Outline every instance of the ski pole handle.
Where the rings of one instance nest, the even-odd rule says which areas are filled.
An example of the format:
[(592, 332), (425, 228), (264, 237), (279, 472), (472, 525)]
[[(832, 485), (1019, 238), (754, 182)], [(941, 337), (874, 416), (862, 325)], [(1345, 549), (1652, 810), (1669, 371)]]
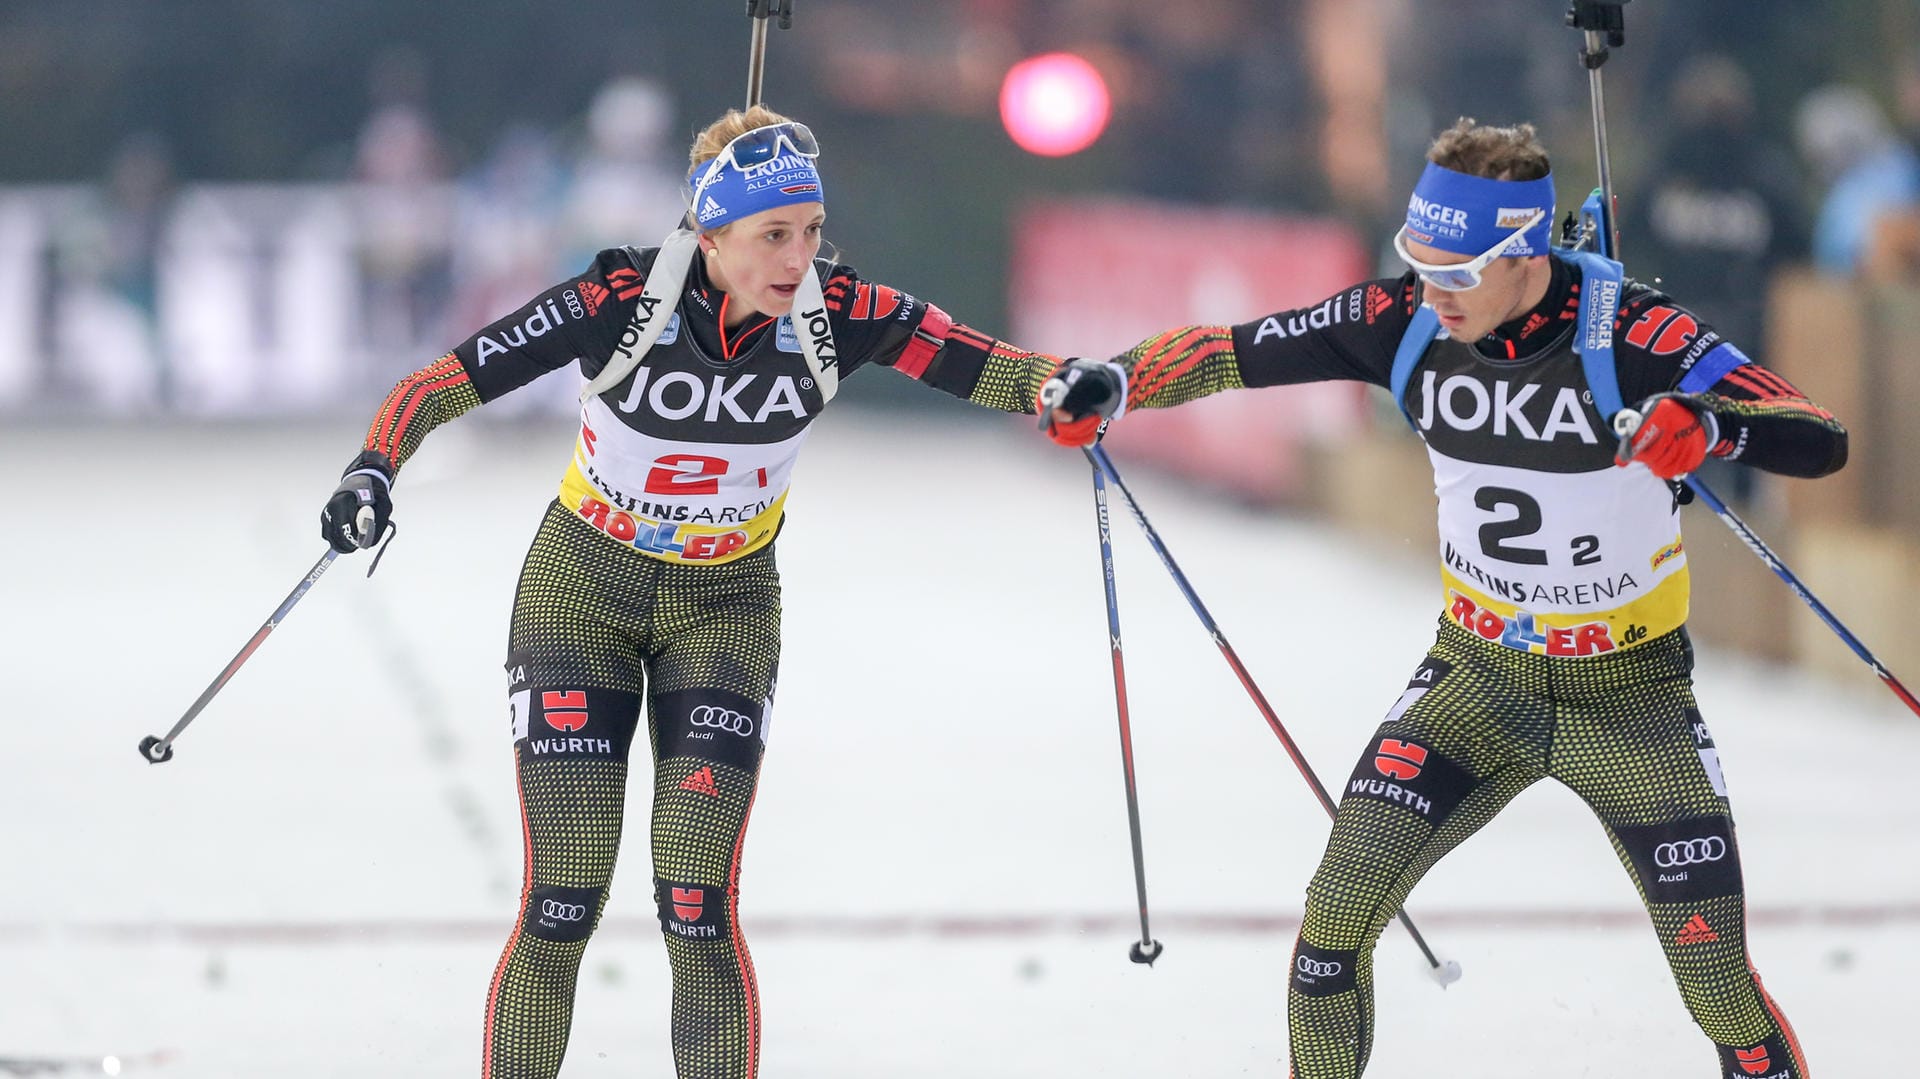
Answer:
[(1616, 459), (1625, 460), (1630, 448), (1631, 440), (1643, 421), (1643, 415), (1635, 409), (1624, 407), (1614, 415), (1611, 426), (1618, 439)]

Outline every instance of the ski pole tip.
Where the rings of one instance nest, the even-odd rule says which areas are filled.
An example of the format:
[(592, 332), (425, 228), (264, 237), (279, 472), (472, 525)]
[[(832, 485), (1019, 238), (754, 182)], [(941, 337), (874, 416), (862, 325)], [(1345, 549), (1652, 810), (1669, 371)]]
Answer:
[(1457, 960), (1448, 959), (1430, 967), (1429, 974), (1442, 989), (1461, 979), (1463, 974), (1461, 966)]
[(171, 745), (163, 745), (161, 739), (156, 736), (148, 736), (139, 742), (139, 749), (142, 757), (150, 764), (163, 763), (172, 759), (173, 751)]
[(1163, 952), (1163, 946), (1156, 940), (1150, 940), (1145, 942), (1134, 942), (1130, 948), (1129, 957), (1132, 962), (1151, 966)]

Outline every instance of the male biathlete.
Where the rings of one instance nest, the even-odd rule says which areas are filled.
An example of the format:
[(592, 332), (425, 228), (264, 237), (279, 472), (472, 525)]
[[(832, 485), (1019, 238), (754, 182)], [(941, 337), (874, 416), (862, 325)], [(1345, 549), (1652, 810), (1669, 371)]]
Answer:
[[(1548, 247), (1556, 202), (1547, 152), (1528, 125), (1495, 128), (1464, 119), (1433, 142), (1395, 245), (1411, 273), (1353, 285), (1318, 304), (1229, 326), (1183, 326), (1146, 340), (1110, 364), (1072, 361), (1049, 419), (1055, 440), (1084, 446), (1118, 409), (1172, 405), (1222, 390), (1341, 379), (1387, 386), (1426, 444), (1436, 480), (1443, 601), (1436, 640), (1367, 744), (1344, 789), (1329, 843), (1310, 884), (1290, 982), (1288, 1015), (1294, 1079), (1354, 1079), (1365, 1069), (1373, 1038), (1372, 952), (1380, 933), (1425, 872), (1537, 780), (1558, 779), (1589, 804), (1637, 885), (1688, 1011), (1715, 1046), (1727, 1079), (1804, 1079), (1805, 1056), (1747, 959), (1744, 898), (1734, 825), (1715, 745), (1693, 697), (1687, 630), (1688, 562), (1680, 531), (1681, 478), (1711, 456), (1790, 476), (1822, 477), (1845, 464), (1848, 437), (1835, 418), (1661, 292), (1618, 275), (1617, 264)], [(1616, 443), (1618, 402), (1632, 403)]]

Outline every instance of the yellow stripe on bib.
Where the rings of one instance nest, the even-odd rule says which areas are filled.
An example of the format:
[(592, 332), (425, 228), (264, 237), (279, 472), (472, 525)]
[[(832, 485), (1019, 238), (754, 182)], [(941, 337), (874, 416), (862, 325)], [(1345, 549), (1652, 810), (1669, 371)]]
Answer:
[(713, 524), (665, 521), (617, 508), (587, 480), (575, 461), (567, 471), (560, 486), (559, 499), (564, 506), (613, 541), (649, 557), (675, 563), (709, 565), (730, 562), (765, 547), (773, 540), (783, 513), (785, 490), (757, 514), (743, 521)]
[(1684, 565), (1646, 592), (1619, 607), (1594, 611), (1535, 613), (1513, 603), (1486, 595), (1443, 566), (1444, 601), (1446, 618), (1494, 644), (1535, 654), (1570, 657), (1592, 656), (1627, 648), (1669, 633), (1683, 625), (1688, 614), (1689, 574)]

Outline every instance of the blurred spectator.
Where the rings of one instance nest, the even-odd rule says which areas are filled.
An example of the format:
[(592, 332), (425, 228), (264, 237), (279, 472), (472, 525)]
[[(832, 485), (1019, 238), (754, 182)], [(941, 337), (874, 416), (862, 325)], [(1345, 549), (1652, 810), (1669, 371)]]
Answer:
[[(1293, 2), (1256, 6), (1237, 0), (1188, 0), (1182, 4), (1137, 4), (1118, 18), (1121, 48), (1133, 59), (1139, 94), (1114, 118), (1114, 134), (1127, 143), (1127, 186), (1144, 195), (1176, 201), (1219, 203), (1259, 196), (1291, 203), (1301, 196), (1294, 169), (1314, 166), (1313, 124), (1300, 122), (1300, 112), (1317, 116), (1320, 106), (1305, 62), (1298, 54), (1297, 33), (1300, 4)], [(1275, 102), (1290, 102), (1291, 108), (1275, 109)]]
[(371, 109), (361, 128), (356, 149), (355, 178), (361, 183), (357, 201), (364, 243), (361, 250), (363, 326), (373, 382), (384, 383), (418, 363), (418, 353), (442, 334), (438, 331), (449, 294), (450, 270), (445, 242), (450, 223), (442, 184), (449, 168), (426, 103), (427, 75), (423, 59), (408, 49), (395, 48), (376, 61), (370, 74)]
[(586, 266), (600, 249), (620, 244), (653, 245), (678, 225), (684, 206), (682, 192), (687, 164), (679, 140), (671, 130), (675, 105), (663, 86), (649, 79), (622, 76), (603, 85), (589, 104), (584, 131), (562, 207), (561, 266), (556, 272), (569, 273)]
[(455, 246), (461, 282), (456, 320), (464, 324), (483, 324), (513, 309), (529, 294), (551, 284), (550, 278), (582, 268), (578, 265), (554, 265), (554, 236), (567, 190), (567, 176), (553, 134), (530, 124), (516, 124), (504, 130), (479, 166), (460, 180)]
[[(1746, 72), (1729, 57), (1703, 53), (1682, 64), (1670, 88), (1673, 124), (1654, 153), (1645, 187), (1623, 199), (1622, 243), (1635, 275), (1688, 299), (1691, 307), (1744, 351), (1762, 355), (1769, 281), (1777, 265), (1806, 258), (1805, 210), (1798, 200), (1802, 185), (1789, 148), (1775, 143), (1755, 120), (1754, 88)], [(1750, 501), (1758, 482), (1758, 470), (1713, 462), (1702, 474), (1725, 497)]]
[(1899, 139), (1882, 108), (1864, 91), (1850, 85), (1830, 84), (1807, 93), (1797, 112), (1796, 133), (1802, 154), (1810, 162), (1823, 184), (1824, 196), (1816, 219), (1813, 248), (1815, 262), (1823, 271), (1850, 276), (1860, 270), (1878, 220), (1886, 214), (1910, 210), (1920, 203), (1920, 153)]
[(1689, 305), (1747, 351), (1762, 347), (1767, 282), (1777, 265), (1806, 258), (1806, 212), (1798, 198), (1803, 186), (1789, 147), (1776, 143), (1756, 120), (1752, 84), (1745, 71), (1725, 55), (1709, 54), (1693, 58), (1677, 74), (1670, 90), (1673, 124), (1653, 156), (1648, 181), (1639, 192), (1624, 197), (1622, 229), (1633, 268), (1642, 279), (1658, 279), (1665, 289), (1689, 297)]
[[(1920, 199), (1903, 208), (1884, 213), (1863, 257), (1862, 270), (1866, 275), (1880, 279), (1920, 280)], [(1896, 106), (1901, 135), (1909, 151), (1920, 154), (1920, 48), (1915, 48), (1904, 56), (1896, 75)]]
[(160, 136), (147, 131), (128, 138), (115, 150), (103, 181), (55, 225), (51, 309), (54, 330), (52, 384), (56, 396), (77, 396), (115, 411), (141, 411), (171, 406), (177, 393), (175, 374), (159, 324), (160, 268), (177, 191), (171, 150)]
[[(1433, 133), (1466, 116), (1491, 124), (1533, 123), (1542, 133), (1579, 133), (1582, 137), (1553, 136), (1555, 174), (1570, 179), (1583, 198), (1595, 173), (1587, 79), (1578, 59), (1581, 39), (1558, 18), (1537, 18), (1538, 5), (1516, 5), (1499, 0), (1385, 0), (1387, 88), (1384, 116), (1386, 191), (1393, 193), (1381, 210), (1365, 219), (1365, 233), (1387, 240), (1404, 219), (1404, 196), (1417, 182)], [(1614, 110), (1632, 110), (1637, 51), (1625, 48), (1615, 51), (1604, 70), (1609, 101)], [(1616, 176), (1628, 175), (1639, 153), (1636, 126), (1617, 124), (1611, 149)], [(1384, 242), (1380, 264), (1386, 276), (1398, 276), (1406, 267)]]
[[(879, 0), (837, 0), (808, 6), (796, 22), (796, 49), (811, 67), (808, 80), (829, 111), (808, 110), (816, 131), (843, 130), (842, 116), (941, 114), (987, 116), (994, 110), (1001, 76), (1019, 54), (1019, 27), (1029, 27), (1059, 13), (1016, 10), (1010, 24), (969, 5), (900, 5)], [(770, 82), (769, 99), (786, 100), (794, 96), (796, 88)], [(1080, 3), (1084, 0), (1063, 0), (1049, 9)]]
[[(448, 314), (453, 325), (483, 325), (509, 312), (562, 275), (582, 270), (586, 263), (569, 254), (567, 265), (557, 264), (555, 247), (569, 181), (553, 132), (530, 124), (515, 124), (503, 132), (479, 167), (461, 179), (452, 244), (458, 291)], [(500, 417), (555, 406), (574, 407), (579, 386), (564, 379), (548, 379), (500, 401)], [(644, 246), (656, 244), (668, 229), (661, 227), (659, 236), (610, 237), (601, 247), (631, 242)], [(435, 350), (444, 349), (451, 340), (436, 343)]]
[(1909, 146), (1920, 147), (1920, 46), (1915, 46), (1902, 57), (1895, 75), (1896, 105), (1902, 134)]

